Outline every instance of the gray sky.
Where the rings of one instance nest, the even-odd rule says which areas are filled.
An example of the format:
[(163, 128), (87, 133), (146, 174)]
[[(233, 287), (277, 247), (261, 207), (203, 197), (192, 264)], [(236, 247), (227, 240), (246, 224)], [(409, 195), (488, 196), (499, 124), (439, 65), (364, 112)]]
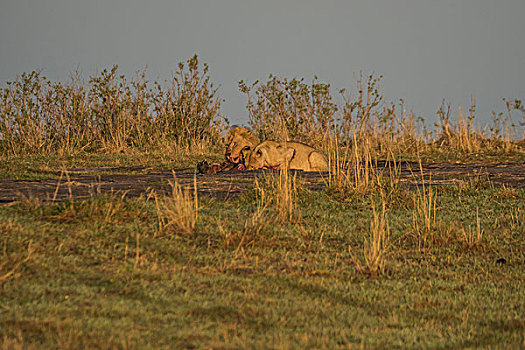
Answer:
[(360, 1), (328, 0), (148, 0), (2, 0), (0, 4), (0, 80), (2, 86), (20, 73), (40, 69), (51, 79), (65, 81), (71, 71), (80, 68), (85, 77), (117, 63), (123, 74), (133, 77), (135, 72), (147, 66), (150, 78), (162, 80), (170, 78), (180, 61), (185, 61), (195, 53), (210, 66), (212, 80), (220, 86), (220, 94), (225, 100), (222, 111), (234, 123), (246, 122), (245, 97), (238, 92), (237, 83), (241, 79), (250, 82), (257, 79), (265, 81), (270, 73), (285, 77), (304, 77), (308, 82), (316, 74), (321, 81), (332, 84), (335, 93), (340, 87), (354, 88), (358, 72), (384, 74), (383, 88), (386, 98), (393, 100), (405, 99), (407, 106), (430, 121), (435, 120), (435, 113), (444, 98), (455, 108), (461, 104), (467, 111), (471, 92), (477, 97), (479, 121), (488, 121), (492, 111), (503, 111), (502, 97), (525, 99), (525, 0), (364, 0)]

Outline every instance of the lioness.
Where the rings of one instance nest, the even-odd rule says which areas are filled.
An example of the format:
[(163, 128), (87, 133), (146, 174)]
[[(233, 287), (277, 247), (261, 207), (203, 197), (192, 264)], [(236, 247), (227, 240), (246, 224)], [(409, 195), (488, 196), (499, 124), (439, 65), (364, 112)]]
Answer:
[(236, 163), (245, 165), (245, 162), (252, 150), (260, 141), (258, 137), (254, 133), (247, 129), (243, 127), (234, 127), (227, 132), (226, 139), (226, 143), (225, 158), (232, 163)]
[(328, 162), (326, 156), (312, 147), (298, 142), (286, 142), (264, 141), (255, 147), (251, 153), (246, 164), (248, 169), (295, 169), (307, 171), (328, 171)]

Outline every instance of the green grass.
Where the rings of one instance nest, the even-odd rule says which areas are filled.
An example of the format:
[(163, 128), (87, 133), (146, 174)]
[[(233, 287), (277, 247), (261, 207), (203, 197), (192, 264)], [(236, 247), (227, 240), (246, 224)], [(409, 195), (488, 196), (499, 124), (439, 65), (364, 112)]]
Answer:
[[(494, 187), (486, 183), (472, 183), (457, 187), (436, 189), (436, 218), (429, 232), (417, 233), (413, 225), (414, 193), (399, 188), (384, 197), (391, 236), (383, 272), (378, 274), (362, 273), (356, 266), (364, 262), (363, 246), (369, 234), (373, 201), (377, 206), (381, 199), (378, 193), (337, 195), (324, 192), (311, 192), (299, 186), (294, 220), (280, 220), (271, 190), (264, 210), (256, 191), (229, 201), (201, 198), (197, 225), (193, 233), (159, 229), (155, 203), (142, 198), (122, 198), (117, 194), (70, 202), (42, 204), (28, 201), (0, 208), (0, 341), (4, 348), (297, 348), (431, 348), (524, 347), (525, 315), (525, 190)], [(476, 232), (478, 217), (482, 234), (480, 239), (466, 239), (467, 232)], [(495, 263), (502, 257), (507, 263)]]
[[(397, 175), (385, 181), (366, 181), (371, 162), (356, 170), (362, 178), (354, 183), (337, 171), (331, 189), (310, 193), (299, 180), (297, 190), (285, 180), (262, 178), (251, 192), (231, 200), (199, 198), (197, 216), (177, 213), (177, 205), (192, 208), (190, 199), (181, 200), (181, 194), (165, 199), (157, 197), (127, 198), (119, 193), (57, 203), (43, 203), (33, 198), (0, 206), (0, 349), (269, 348), (525, 348), (525, 189), (495, 187), (481, 179), (458, 185), (414, 192), (396, 187)], [(208, 67), (195, 56), (180, 64), (170, 83), (147, 83), (144, 72), (132, 81), (118, 74), (117, 66), (89, 78), (86, 84), (78, 72), (67, 83), (53, 83), (37, 72), (23, 74), (0, 93), (0, 179), (60, 179), (64, 170), (76, 174), (147, 173), (192, 166), (204, 158), (219, 162), (224, 148), (219, 138), (229, 125), (220, 111), (222, 101), (208, 74)], [(383, 100), (380, 87), (381, 76), (359, 76), (353, 93), (341, 91), (343, 103), (336, 104), (328, 84), (316, 80), (290, 79), (270, 75), (267, 82), (238, 83), (246, 98), (250, 125), (261, 139), (292, 139), (306, 142), (336, 156), (332, 159), (361, 162), (368, 159), (481, 162), (524, 161), (525, 144), (510, 117), (525, 115), (521, 100), (505, 100), (505, 113), (494, 114), (492, 124), (480, 129), (475, 126), (476, 101), (473, 95), (466, 115), (458, 108), (456, 119), (445, 102), (438, 111), (439, 123), (427, 130), (421, 117), (405, 112), (405, 105)], [(197, 218), (195, 226), (188, 218)]]

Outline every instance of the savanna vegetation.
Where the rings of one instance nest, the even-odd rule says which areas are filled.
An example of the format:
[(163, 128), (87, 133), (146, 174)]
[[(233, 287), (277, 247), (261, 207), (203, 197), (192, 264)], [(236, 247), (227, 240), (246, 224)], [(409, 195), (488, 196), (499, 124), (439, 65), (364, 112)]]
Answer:
[[(197, 195), (197, 182), (185, 189), (173, 178), (169, 193), (148, 192), (137, 198), (122, 192), (99, 194), (87, 199), (49, 200), (28, 197), (0, 205), (0, 344), (3, 349), (256, 348), (519, 348), (525, 346), (525, 187), (498, 186), (480, 177), (448, 186), (434, 186), (431, 177), (421, 171), (422, 185), (411, 188), (400, 183), (398, 163), (404, 159), (418, 162), (525, 161), (525, 140), (520, 128), (525, 121), (525, 108), (520, 100), (502, 100), (503, 113), (495, 112), (488, 126), (476, 126), (476, 102), (473, 96), (466, 112), (453, 110), (444, 102), (437, 112), (439, 122), (431, 127), (404, 107), (404, 102), (385, 101), (380, 90), (381, 76), (360, 76), (354, 90), (333, 93), (329, 84), (270, 76), (266, 82), (239, 83), (240, 92), (246, 95), (250, 127), (263, 140), (298, 140), (322, 149), (329, 157), (330, 171), (324, 174), (317, 189), (307, 186), (303, 177), (285, 171), (268, 172), (254, 180), (250, 191), (225, 200)], [(38, 72), (23, 74), (4, 88), (0, 96), (0, 177), (15, 179), (60, 178), (66, 168), (148, 165), (150, 171), (167, 171), (174, 167), (194, 166), (199, 158), (223, 159), (222, 136), (229, 124), (220, 111), (222, 101), (205, 66), (195, 56), (180, 64), (171, 81), (149, 83), (142, 71), (133, 81), (119, 75), (116, 66), (84, 81), (74, 73), (69, 83), (51, 82)], [(388, 172), (378, 169), (378, 161), (388, 164)]]

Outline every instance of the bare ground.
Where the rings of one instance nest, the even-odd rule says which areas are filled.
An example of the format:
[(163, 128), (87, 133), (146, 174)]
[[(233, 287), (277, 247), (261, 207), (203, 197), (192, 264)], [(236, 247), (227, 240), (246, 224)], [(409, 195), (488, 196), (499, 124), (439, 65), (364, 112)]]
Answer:
[[(119, 191), (126, 192), (127, 196), (147, 195), (150, 191), (165, 192), (170, 190), (169, 182), (174, 178), (185, 187), (193, 187), (195, 178), (199, 193), (225, 199), (235, 197), (252, 187), (254, 178), (271, 171), (233, 171), (214, 174), (195, 174), (195, 168), (183, 168), (170, 171), (149, 171), (143, 166), (123, 168), (99, 168), (69, 169), (57, 179), (35, 180), (14, 180), (4, 179), (0, 180), (0, 203), (9, 203), (29, 198), (43, 201), (62, 200), (70, 198), (85, 198), (97, 194)], [(436, 186), (451, 186), (474, 180), (486, 180), (495, 184), (518, 188), (525, 188), (525, 162), (469, 163), (424, 163), (420, 166), (418, 162), (400, 162), (398, 166), (400, 185), (412, 188), (419, 186), (424, 183)], [(323, 188), (329, 174), (311, 173), (295, 171), (309, 188)], [(388, 176), (394, 165), (384, 162), (379, 162), (376, 167), (383, 176)], [(128, 174), (138, 170), (145, 172), (140, 174)]]

